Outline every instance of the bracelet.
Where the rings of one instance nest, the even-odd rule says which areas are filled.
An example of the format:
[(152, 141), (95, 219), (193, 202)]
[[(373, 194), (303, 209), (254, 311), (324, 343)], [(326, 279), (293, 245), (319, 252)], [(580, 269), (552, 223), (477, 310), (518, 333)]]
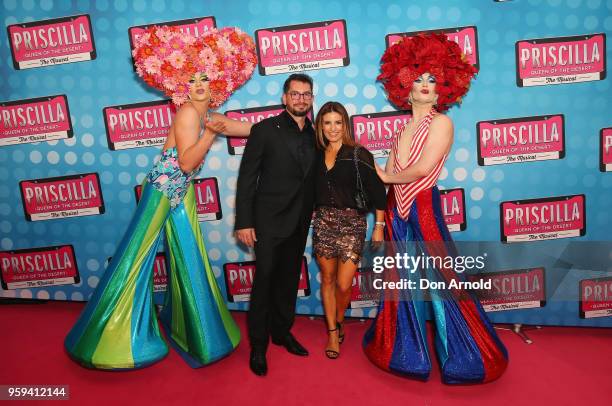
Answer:
[(375, 222), (375, 227), (378, 226), (384, 227), (385, 226), (385, 222), (377, 222), (379, 221)]

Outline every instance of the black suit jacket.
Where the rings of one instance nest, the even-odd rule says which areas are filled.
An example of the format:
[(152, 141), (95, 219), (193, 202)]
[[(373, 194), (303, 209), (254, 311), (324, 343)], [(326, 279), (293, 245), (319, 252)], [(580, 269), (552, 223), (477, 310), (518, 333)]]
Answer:
[(307, 231), (311, 219), (314, 202), (315, 174), (314, 166), (315, 156), (315, 140), (311, 122), (307, 117), (304, 131), (300, 133), (297, 124), (286, 111), (277, 116), (266, 119), (253, 126), (242, 158), (237, 186), (235, 230), (254, 227), (257, 235), (265, 234), (276, 237), (288, 237), (300, 227), (302, 231)]

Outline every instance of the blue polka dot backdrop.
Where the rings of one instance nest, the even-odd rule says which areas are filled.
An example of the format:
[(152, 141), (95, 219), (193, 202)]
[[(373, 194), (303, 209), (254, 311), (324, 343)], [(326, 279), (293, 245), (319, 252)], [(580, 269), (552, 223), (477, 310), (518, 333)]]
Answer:
[[(500, 204), (561, 196), (583, 196), (586, 233), (575, 239), (598, 241), (610, 240), (612, 192), (612, 176), (600, 161), (603, 131), (611, 126), (610, 79), (595, 71), (579, 72), (590, 80), (541, 86), (540, 78), (524, 74), (520, 56), (533, 68), (547, 51), (534, 56), (533, 48), (547, 45), (534, 39), (555, 38), (562, 42), (572, 38), (583, 42), (566, 43), (574, 59), (593, 59), (593, 46), (598, 34), (609, 35), (612, 31), (612, 1), (544, 0), (458, 2), (453, 0), (427, 1), (379, 1), (317, 2), (254, 0), (246, 2), (132, 1), (1, 1), (4, 25), (22, 27), (43, 20), (85, 15), (90, 22), (95, 50), (85, 49), (70, 62), (17, 70), (6, 29), (0, 42), (0, 81), (3, 106), (31, 99), (50, 107), (64, 96), (67, 103), (65, 127), (49, 140), (14, 144), (4, 143), (0, 146), (0, 251), (48, 250), (46, 268), (72, 267), (70, 275), (62, 284), (51, 286), (19, 285), (18, 289), (2, 285), (0, 297), (87, 301), (97, 285), (136, 207), (136, 188), (160, 153), (160, 146), (112, 150), (109, 146), (103, 113), (105, 107), (163, 100), (162, 95), (147, 87), (133, 72), (128, 29), (138, 25), (213, 16), (218, 27), (235, 25), (254, 36), (256, 30), (325, 21), (345, 20), (349, 59), (333, 68), (308, 70), (315, 80), (315, 113), (322, 104), (332, 99), (343, 103), (351, 115), (394, 112), (376, 78), (387, 34), (458, 27), (476, 27), (479, 72), (462, 104), (448, 112), (454, 123), (454, 145), (438, 182), (441, 189), (463, 189), (466, 229), (452, 234), (457, 241), (500, 241)], [(208, 154), (199, 178), (217, 178), (221, 218), (200, 222), (211, 263), (223, 294), (228, 294), (224, 264), (254, 260), (252, 253), (238, 246), (233, 233), (236, 186), (241, 155), (230, 155), (226, 139), (218, 137)], [(543, 126), (562, 115), (564, 144), (547, 159), (488, 165), (501, 158), (481, 144), (478, 125), (502, 132), (508, 121), (526, 120)], [(70, 176), (73, 194), (100, 192), (96, 203), (78, 210), (81, 216), (28, 221), (22, 191), (23, 181), (48, 180)], [(580, 318), (577, 299), (571, 302), (552, 301), (541, 308), (488, 313), (494, 322), (517, 322), (541, 324), (612, 326), (612, 317)], [(263, 74), (255, 72), (252, 79), (232, 96), (220, 111), (279, 105), (285, 74)], [(298, 314), (322, 314), (319, 271), (312, 257), (312, 238), (308, 239), (306, 254), (311, 294), (296, 300)], [(604, 271), (575, 277), (570, 274), (556, 290), (577, 293), (581, 279), (612, 277), (610, 263)], [(373, 306), (347, 310), (351, 317), (373, 317), (376, 310)], [(598, 47), (599, 60), (609, 59), (612, 47)], [(234, 310), (248, 310), (248, 302), (236, 301), (228, 304)]]

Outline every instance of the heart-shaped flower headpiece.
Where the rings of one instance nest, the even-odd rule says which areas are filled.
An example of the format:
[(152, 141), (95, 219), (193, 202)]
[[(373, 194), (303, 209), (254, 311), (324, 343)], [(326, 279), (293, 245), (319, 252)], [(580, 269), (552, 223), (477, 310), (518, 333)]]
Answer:
[(189, 82), (196, 72), (205, 73), (210, 83), (211, 98), (209, 106), (214, 109), (223, 104), (231, 94), (246, 82), (251, 76), (257, 63), (254, 41), (249, 35), (234, 27), (210, 30), (199, 37), (180, 31), (178, 27), (166, 26), (154, 26), (148, 28), (135, 42), (133, 53), (137, 74), (149, 85), (165, 93), (177, 106), (182, 104), (189, 99)]

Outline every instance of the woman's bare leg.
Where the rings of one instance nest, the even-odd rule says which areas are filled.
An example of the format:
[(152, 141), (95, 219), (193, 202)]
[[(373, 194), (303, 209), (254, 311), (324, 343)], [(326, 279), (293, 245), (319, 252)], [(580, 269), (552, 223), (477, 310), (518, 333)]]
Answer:
[[(321, 297), (323, 304), (327, 328), (328, 330), (332, 330), (336, 329), (336, 325), (337, 303), (336, 298), (337, 270), (338, 262), (337, 258), (331, 258), (329, 259), (321, 256), (317, 256), (317, 261), (321, 271)], [(333, 331), (328, 333), (328, 343), (326, 349), (337, 352), (339, 352), (338, 331)]]
[[(359, 266), (349, 259), (345, 262), (338, 262), (338, 270), (336, 280), (335, 300), (336, 302), (336, 321), (341, 324), (344, 322), (344, 315), (350, 301), (353, 279), (358, 267)], [(343, 335), (344, 331), (339, 331), (339, 335)]]

